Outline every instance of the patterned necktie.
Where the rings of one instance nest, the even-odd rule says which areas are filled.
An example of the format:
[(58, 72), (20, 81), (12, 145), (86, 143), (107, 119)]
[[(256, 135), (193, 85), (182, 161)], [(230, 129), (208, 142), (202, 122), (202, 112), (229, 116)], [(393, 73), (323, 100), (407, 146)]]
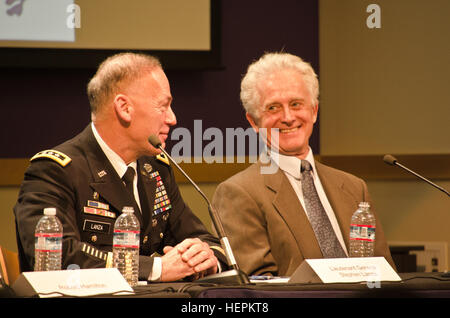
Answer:
[(347, 257), (340, 243), (337, 238), (330, 221), (321, 203), (317, 192), (314, 183), (311, 173), (312, 168), (310, 163), (305, 160), (301, 160), (301, 171), (302, 179), (301, 181), (306, 211), (322, 252), (324, 258), (336, 258)]

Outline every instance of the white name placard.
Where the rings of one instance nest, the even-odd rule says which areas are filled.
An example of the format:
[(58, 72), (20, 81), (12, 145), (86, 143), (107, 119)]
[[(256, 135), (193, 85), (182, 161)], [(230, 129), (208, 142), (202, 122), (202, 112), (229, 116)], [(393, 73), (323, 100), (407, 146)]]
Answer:
[(134, 291), (116, 268), (101, 268), (99, 269), (83, 269), (36, 272), (26, 272), (22, 273), (12, 286), (13, 289), (18, 296), (33, 296), (37, 295), (42, 298), (47, 297), (55, 297), (67, 295), (80, 297), (107, 294), (130, 294)]
[(289, 282), (296, 283), (318, 282), (329, 283), (345, 283), (368, 282), (395, 281), (401, 281), (401, 279), (388, 263), (384, 257), (365, 257), (363, 258), (343, 258), (321, 259), (307, 259), (300, 265), (291, 277)]

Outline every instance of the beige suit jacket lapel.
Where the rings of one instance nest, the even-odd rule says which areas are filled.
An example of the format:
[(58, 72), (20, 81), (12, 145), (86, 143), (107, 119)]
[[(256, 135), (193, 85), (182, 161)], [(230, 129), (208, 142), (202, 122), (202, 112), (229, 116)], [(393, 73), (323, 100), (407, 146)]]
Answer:
[(272, 203), (277, 212), (280, 214), (289, 230), (291, 235), (295, 238), (299, 249), (305, 259), (322, 258), (319, 245), (309, 221), (305, 212), (291, 184), (280, 168), (276, 173), (264, 175), (265, 186), (275, 192), (275, 195)]

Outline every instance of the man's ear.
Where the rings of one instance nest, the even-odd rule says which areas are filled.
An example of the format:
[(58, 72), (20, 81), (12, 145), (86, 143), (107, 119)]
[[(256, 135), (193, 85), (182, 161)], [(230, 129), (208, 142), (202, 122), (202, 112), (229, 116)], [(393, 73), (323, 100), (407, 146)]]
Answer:
[(121, 122), (130, 123), (131, 121), (131, 115), (133, 110), (131, 101), (130, 100), (128, 96), (123, 94), (117, 94), (114, 99), (113, 101), (114, 109), (118, 117)]
[(247, 111), (246, 113), (246, 118), (256, 133), (260, 132), (259, 131), (259, 128), (252, 116), (253, 115), (250, 115)]
[(319, 105), (318, 101), (313, 107), (313, 123), (316, 123), (318, 114)]

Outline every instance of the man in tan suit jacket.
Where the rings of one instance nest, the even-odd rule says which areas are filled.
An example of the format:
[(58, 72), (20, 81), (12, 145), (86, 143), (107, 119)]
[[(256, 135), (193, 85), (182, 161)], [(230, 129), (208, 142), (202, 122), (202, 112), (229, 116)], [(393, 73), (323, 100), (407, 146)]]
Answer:
[[(348, 256), (350, 221), (360, 202), (371, 202), (365, 181), (350, 174), (324, 165), (314, 160), (309, 140), (318, 113), (318, 84), (317, 77), (311, 66), (298, 57), (285, 53), (268, 53), (250, 66), (241, 84), (241, 99), (246, 111), (246, 116), (252, 127), (264, 137), (269, 154), (264, 164), (259, 161), (219, 185), (213, 197), (213, 204), (220, 216), (239, 266), (249, 275), (267, 275), (290, 276), (304, 259), (322, 258), (323, 255), (305, 209), (303, 194), (301, 190), (300, 164), (302, 160), (307, 160), (314, 167), (312, 172), (315, 186), (341, 246)], [(380, 220), (376, 217), (376, 231), (375, 256), (384, 256), (395, 269), (381, 226)], [(275, 163), (277, 167), (273, 173), (265, 173), (263, 169), (267, 162)], [(276, 141), (271, 128), (277, 128), (279, 133)], [(274, 151), (279, 152), (278, 156), (273, 155)]]

